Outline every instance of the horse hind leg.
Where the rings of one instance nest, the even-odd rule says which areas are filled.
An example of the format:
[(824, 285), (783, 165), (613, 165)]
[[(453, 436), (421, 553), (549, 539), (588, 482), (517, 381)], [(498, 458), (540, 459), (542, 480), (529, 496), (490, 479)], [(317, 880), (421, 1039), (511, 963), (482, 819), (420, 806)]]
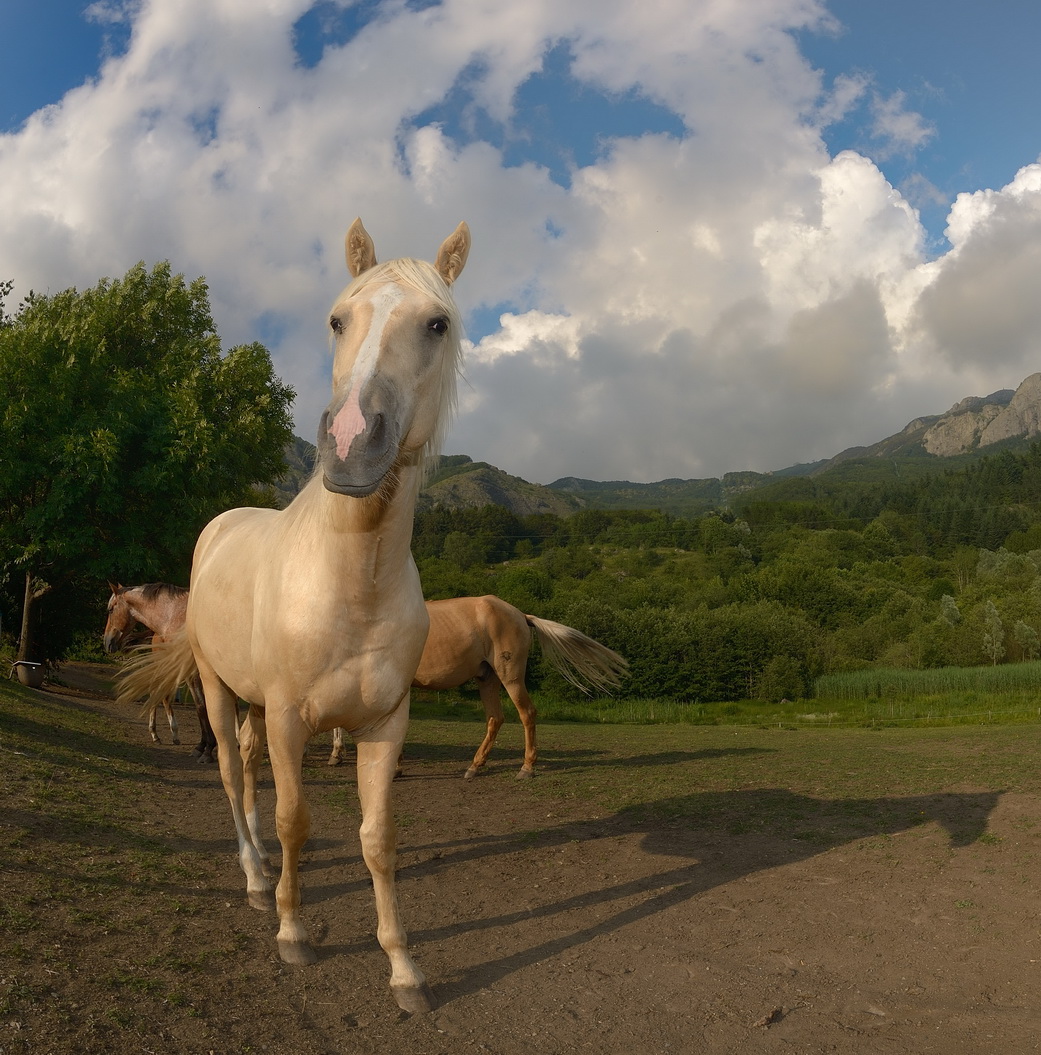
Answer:
[(333, 728), (332, 749), (328, 762), (328, 766), (338, 766), (342, 764), (345, 759), (344, 730), (340, 727)]
[(264, 713), (256, 708), (250, 708), (244, 721), (239, 728), (239, 752), (242, 760), (244, 783), (243, 806), (251, 839), (259, 854), (264, 875), (274, 875), (270, 856), (263, 842), (261, 835), (257, 792), (259, 769), (266, 740), (266, 724)]
[(189, 682), (188, 688), (195, 704), (200, 731), (200, 741), (192, 753), (200, 763), (211, 763), (215, 762), (216, 739), (209, 719), (201, 684), (196, 677)]
[(157, 732), (157, 726), (156, 717), (159, 705), (158, 703), (150, 705), (148, 716), (148, 732), (153, 743), (162, 743)]
[(178, 722), (174, 711), (173, 700), (170, 698), (165, 698), (162, 702), (171, 732), (172, 743), (180, 745)]
[(525, 744), (523, 765), (516, 775), (520, 779), (534, 778), (537, 756), (536, 729), (536, 709), (527, 691), (523, 680), (505, 683), (505, 688), (516, 708), (523, 727)]
[(500, 691), (502, 686), (495, 672), (489, 671), (478, 678), (480, 696), (487, 720), (486, 733), (469, 767), (464, 774), (464, 779), (469, 780), (474, 778), (485, 765), (504, 720)]
[(217, 742), (217, 759), (224, 788), (230, 804), (238, 842), (239, 862), (246, 877), (247, 899), (252, 907), (267, 911), (274, 908), (274, 900), (269, 882), (264, 873), (262, 855), (254, 843), (244, 803), (244, 772), (241, 758), (236, 747), (236, 715), (237, 701), (234, 694), (213, 674), (203, 676), (202, 683), (212, 726)]

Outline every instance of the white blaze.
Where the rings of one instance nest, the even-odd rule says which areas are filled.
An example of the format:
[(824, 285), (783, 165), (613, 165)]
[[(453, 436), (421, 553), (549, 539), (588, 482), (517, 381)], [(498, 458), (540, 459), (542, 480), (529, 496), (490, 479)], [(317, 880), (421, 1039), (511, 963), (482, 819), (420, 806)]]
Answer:
[(372, 296), (372, 313), (369, 328), (360, 346), (352, 369), (348, 396), (341, 408), (337, 413), (328, 431), (335, 438), (337, 455), (342, 460), (347, 457), (353, 440), (366, 430), (366, 421), (360, 406), (360, 394), (376, 370), (383, 345), (383, 334), (395, 308), (404, 297), (404, 292), (397, 286), (387, 285)]

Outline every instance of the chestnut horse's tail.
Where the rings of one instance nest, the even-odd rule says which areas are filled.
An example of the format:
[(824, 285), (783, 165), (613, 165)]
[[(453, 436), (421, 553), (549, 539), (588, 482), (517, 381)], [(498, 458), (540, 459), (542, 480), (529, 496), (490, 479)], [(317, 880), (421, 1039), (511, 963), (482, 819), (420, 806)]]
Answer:
[(198, 675), (197, 667), (185, 628), (181, 627), (164, 641), (141, 647), (120, 672), (117, 702), (125, 704), (144, 698), (146, 709), (161, 702), (165, 698), (172, 698), (180, 685), (188, 683)]
[(577, 630), (562, 624), (530, 615), (525, 615), (526, 622), (535, 631), (544, 655), (550, 664), (575, 686), (587, 693), (592, 689), (606, 693), (618, 687), (622, 677), (628, 672), (628, 663), (622, 656)]

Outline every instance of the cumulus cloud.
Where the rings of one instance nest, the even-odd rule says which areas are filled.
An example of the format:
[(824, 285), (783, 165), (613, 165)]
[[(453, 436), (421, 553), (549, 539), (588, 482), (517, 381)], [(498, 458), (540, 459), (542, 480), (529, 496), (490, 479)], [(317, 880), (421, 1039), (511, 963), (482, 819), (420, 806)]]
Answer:
[[(1005, 188), (959, 198), (951, 210), (948, 255), (930, 261), (915, 209), (866, 155), (829, 156), (820, 131), (867, 97), (871, 86), (854, 72), (827, 85), (799, 52), (796, 31), (827, 30), (834, 22), (817, 0), (632, 5), (628, 0), (533, 0), (510, 8), (463, 0), (421, 7), (390, 0), (368, 10), (343, 8), (356, 22), (306, 63), (294, 49), (294, 29), (311, 0), (185, 0), (176, 6), (143, 0), (130, 5), (96, 4), (96, 17), (127, 17), (133, 27), (124, 52), (107, 56), (96, 77), (0, 139), (0, 276), (14, 278), (18, 293), (86, 284), (163, 257), (191, 276), (204, 274), (224, 341), (265, 340), (283, 377), (298, 389), (297, 432), (310, 439), (329, 388), (324, 313), (346, 279), (342, 239), (351, 218), (361, 214), (382, 258), (405, 254), (429, 257), (460, 218), (470, 222), (475, 246), (456, 292), (475, 329), (450, 448), (539, 482), (567, 475), (645, 480), (781, 467), (875, 439), (974, 391), (1010, 387), (1029, 372), (1037, 315), (1039, 186), (1034, 165)], [(638, 99), (673, 116), (677, 131), (637, 134), (601, 129), (598, 155), (555, 178), (534, 142), (524, 163), (508, 156), (504, 143), (525, 126), (517, 90), (539, 76), (548, 53), (565, 44), (573, 80), (611, 105)], [(933, 133), (898, 94), (874, 102), (875, 131), (887, 149), (914, 150)], [(425, 117), (450, 99), (470, 115), (457, 129)]]
[(1041, 299), (1036, 295), (1041, 286), (1041, 163), (1024, 167), (1010, 184), (999, 191), (986, 191), (960, 195), (951, 210), (947, 232), (953, 250), (933, 270), (934, 278), (917, 299), (915, 321), (935, 358), (957, 368), (993, 370), (997, 366), (1013, 377), (1035, 371), (1041, 358)]

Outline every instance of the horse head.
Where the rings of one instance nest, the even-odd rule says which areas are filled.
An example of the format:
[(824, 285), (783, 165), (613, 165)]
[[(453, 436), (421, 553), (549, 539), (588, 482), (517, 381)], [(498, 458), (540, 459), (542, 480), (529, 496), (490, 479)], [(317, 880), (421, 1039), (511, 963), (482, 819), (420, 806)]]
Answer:
[(103, 638), (104, 648), (107, 653), (113, 653), (120, 650), (127, 634), (136, 624), (125, 596), (128, 588), (109, 582), (111, 594), (107, 607), (107, 618)]
[(460, 317), (449, 288), (464, 268), (470, 245), (469, 228), (462, 222), (442, 245), (433, 265), (408, 258), (377, 264), (373, 242), (359, 220), (354, 221), (346, 237), (347, 267), (354, 280), (338, 297), (328, 319), (334, 352), (333, 397), (320, 420), (317, 447), (326, 489), (356, 498), (373, 494), (397, 465), (419, 461), (438, 450), (454, 401), (461, 331)]

